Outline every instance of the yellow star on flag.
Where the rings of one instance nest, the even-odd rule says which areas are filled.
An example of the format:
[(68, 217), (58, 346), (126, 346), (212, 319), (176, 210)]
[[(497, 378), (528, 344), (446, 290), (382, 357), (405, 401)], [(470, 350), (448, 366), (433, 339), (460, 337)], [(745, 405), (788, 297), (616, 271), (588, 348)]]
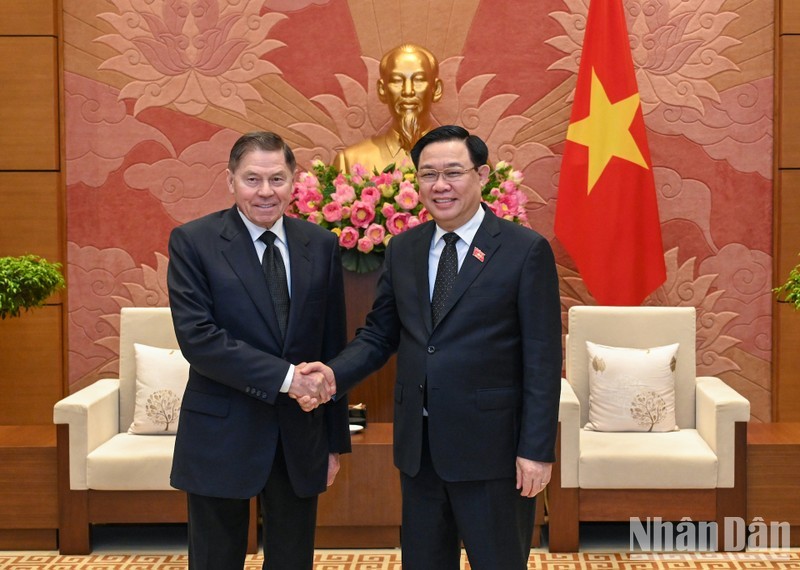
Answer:
[(589, 148), (589, 166), (587, 194), (591, 192), (611, 158), (615, 156), (633, 163), (647, 169), (647, 164), (636, 141), (629, 130), (640, 104), (639, 94), (636, 93), (616, 103), (611, 103), (601, 82), (592, 68), (590, 104), (590, 114), (585, 118), (569, 125), (566, 139)]

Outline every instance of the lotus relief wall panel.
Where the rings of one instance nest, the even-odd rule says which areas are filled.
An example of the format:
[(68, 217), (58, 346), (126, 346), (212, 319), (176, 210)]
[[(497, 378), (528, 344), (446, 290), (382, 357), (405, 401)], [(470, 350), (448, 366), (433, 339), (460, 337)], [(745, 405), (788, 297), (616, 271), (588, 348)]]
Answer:
[[(300, 165), (307, 168), (315, 157), (329, 163), (338, 151), (383, 130), (392, 118), (376, 92), (381, 55), (402, 42), (418, 43), (435, 53), (444, 95), (431, 109), (434, 123), (460, 123), (488, 141), (491, 161), (505, 160), (523, 172), (529, 222), (552, 242), (558, 260), (563, 308), (594, 301), (552, 232), (561, 159), (590, 0), (402, 0), (395, 2), (341, 0), (64, 0), (68, 239), (70, 383), (73, 389), (117, 371), (118, 308), (131, 305), (166, 306), (167, 238), (173, 226), (231, 204), (224, 182), (227, 152), (239, 133), (256, 129), (276, 130), (296, 149)], [(751, 399), (754, 419), (769, 420), (773, 52), (773, 2), (767, 0), (623, 0), (654, 168), (669, 278), (646, 302), (650, 304), (695, 306), (698, 311), (698, 366), (701, 373), (719, 375)]]

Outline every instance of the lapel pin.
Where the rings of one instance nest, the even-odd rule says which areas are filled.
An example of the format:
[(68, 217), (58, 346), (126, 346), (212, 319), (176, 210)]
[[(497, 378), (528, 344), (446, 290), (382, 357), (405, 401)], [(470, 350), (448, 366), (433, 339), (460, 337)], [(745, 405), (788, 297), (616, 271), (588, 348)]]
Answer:
[(482, 263), (484, 261), (485, 255), (483, 251), (481, 251), (478, 247), (474, 247), (472, 254), (478, 261)]

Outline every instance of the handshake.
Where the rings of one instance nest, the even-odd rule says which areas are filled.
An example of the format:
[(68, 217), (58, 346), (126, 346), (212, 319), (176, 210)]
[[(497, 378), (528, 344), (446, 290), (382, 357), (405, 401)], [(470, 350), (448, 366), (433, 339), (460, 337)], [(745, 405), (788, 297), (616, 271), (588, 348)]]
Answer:
[(321, 362), (304, 363), (295, 366), (293, 378), (288, 392), (289, 396), (297, 401), (303, 411), (308, 412), (329, 401), (336, 393), (336, 385), (333, 370)]

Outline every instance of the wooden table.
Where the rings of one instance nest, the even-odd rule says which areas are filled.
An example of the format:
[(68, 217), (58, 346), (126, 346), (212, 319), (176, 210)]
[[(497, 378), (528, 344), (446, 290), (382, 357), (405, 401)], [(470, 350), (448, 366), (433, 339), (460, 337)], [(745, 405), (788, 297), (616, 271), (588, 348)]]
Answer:
[(756, 517), (762, 517), (765, 523), (774, 522), (788, 522), (791, 526), (791, 546), (800, 546), (800, 423), (752, 423), (748, 424), (748, 486), (747, 512), (748, 524)]
[(341, 456), (341, 469), (333, 486), (320, 496), (315, 545), (319, 548), (383, 548), (400, 546), (401, 502), (399, 472), (394, 466), (392, 449), (393, 427), (392, 423), (369, 423), (365, 429), (352, 435), (352, 453)]
[(54, 425), (31, 425), (27, 426), (0, 426), (0, 550), (55, 550), (57, 546), (58, 511), (56, 434)]

